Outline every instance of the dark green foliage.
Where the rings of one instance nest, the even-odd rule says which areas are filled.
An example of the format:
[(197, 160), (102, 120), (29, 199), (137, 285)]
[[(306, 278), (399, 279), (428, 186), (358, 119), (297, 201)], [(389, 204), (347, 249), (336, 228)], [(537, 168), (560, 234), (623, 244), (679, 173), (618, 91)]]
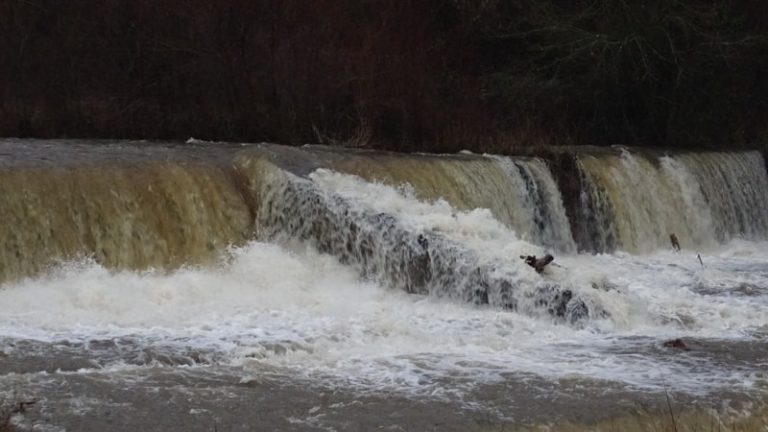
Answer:
[(727, 146), (755, 142), (766, 136), (768, 47), (766, 41), (768, 18), (760, 1), (659, 0), (644, 2), (613, 0), (408, 0), (393, 2), (367, 0), (232, 0), (218, 3), (205, 0), (5, 0), (0, 3), (0, 135), (161, 138), (199, 138), (248, 141), (355, 143), (405, 150), (451, 151), (466, 148), (507, 152), (525, 146), (556, 143), (691, 146)]

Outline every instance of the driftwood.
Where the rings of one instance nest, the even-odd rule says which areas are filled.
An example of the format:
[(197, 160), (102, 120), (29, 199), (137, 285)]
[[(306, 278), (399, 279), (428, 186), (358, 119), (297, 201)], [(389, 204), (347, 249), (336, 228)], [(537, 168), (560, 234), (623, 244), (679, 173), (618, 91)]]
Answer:
[(681, 339), (679, 338), (671, 340), (665, 341), (662, 345), (667, 348), (674, 348), (687, 351), (691, 349), (687, 346), (687, 344)]
[(670, 235), (670, 241), (674, 250), (676, 251), (680, 251), (681, 249), (677, 236), (673, 233), (671, 234)]
[(535, 269), (537, 273), (542, 273), (545, 267), (553, 261), (554, 257), (550, 254), (546, 254), (543, 258), (538, 258), (534, 255), (521, 255), (520, 258), (524, 260), (526, 264), (527, 264)]

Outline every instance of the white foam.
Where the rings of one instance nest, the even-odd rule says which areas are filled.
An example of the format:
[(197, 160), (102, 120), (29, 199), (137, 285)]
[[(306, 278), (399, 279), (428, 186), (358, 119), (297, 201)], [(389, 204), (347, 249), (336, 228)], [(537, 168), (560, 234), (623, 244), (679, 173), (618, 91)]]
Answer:
[[(702, 256), (707, 267), (702, 268), (695, 252), (685, 251), (678, 253), (660, 251), (652, 255), (635, 256), (624, 253), (609, 255), (566, 255), (556, 257), (556, 266), (549, 268), (544, 277), (596, 300), (612, 315), (612, 331), (625, 331), (627, 335), (644, 334), (669, 335), (669, 320), (685, 320), (686, 324), (677, 330), (695, 330), (700, 337), (730, 337), (741, 332), (749, 332), (767, 322), (768, 317), (764, 302), (730, 296), (700, 296), (701, 288), (726, 290), (747, 284), (757, 287), (768, 287), (766, 273), (736, 271), (740, 267), (763, 267), (768, 270), (766, 255), (768, 244), (736, 240), (717, 251)], [(470, 248), (486, 260), (517, 267), (521, 284), (533, 283), (540, 278), (517, 257), (522, 254), (543, 254), (543, 248), (518, 239), (514, 232), (497, 221), (486, 208), (459, 212), (444, 201), (418, 202), (408, 188), (397, 189), (381, 184), (371, 184), (357, 177), (319, 169), (310, 177), (322, 188), (380, 212), (397, 214), (401, 223), (415, 230), (434, 230)], [(732, 259), (741, 256), (739, 263)]]
[(517, 257), (522, 253), (533, 254), (544, 254), (544, 248), (519, 239), (514, 231), (506, 227), (496, 219), (488, 209), (477, 209), (462, 211), (453, 208), (449, 203), (442, 199), (431, 202), (420, 201), (415, 198), (412, 190), (407, 187), (394, 188), (380, 183), (369, 183), (357, 176), (342, 174), (320, 168), (309, 176), (323, 190), (333, 192), (355, 203), (369, 207), (373, 211), (397, 215), (400, 223), (407, 228), (416, 232), (430, 230), (440, 233), (488, 258), (500, 258), (508, 261), (513, 265), (525, 266)]
[[(573, 326), (487, 307), (416, 296), (359, 280), (355, 270), (304, 245), (276, 245), (256, 242), (232, 252), (228, 260), (216, 268), (188, 268), (169, 273), (110, 272), (91, 262), (69, 266), (42, 277), (0, 287), (0, 336), (48, 341), (130, 337), (138, 342), (217, 351), (225, 363), (245, 366), (249, 377), (255, 377), (267, 367), (289, 368), (294, 375), (315, 379), (339, 379), (371, 388), (385, 387), (436, 394), (447, 391), (441, 382), (446, 380), (471, 386), (478, 382), (498, 380), (507, 373), (533, 373), (548, 377), (583, 377), (613, 380), (639, 387), (660, 387), (673, 375), (678, 389), (702, 391), (720, 386), (752, 386), (752, 371), (690, 358), (679, 360), (652, 355), (652, 348), (667, 338), (688, 336), (747, 341), (768, 322), (768, 269), (766, 244), (736, 241), (714, 254), (703, 255), (703, 269), (693, 253), (659, 253), (647, 256), (615, 255), (577, 255), (558, 257), (546, 278), (572, 287), (602, 305), (612, 316)], [(519, 240), (485, 210), (457, 211), (444, 202), (418, 202), (408, 190), (367, 183), (354, 177), (319, 171), (312, 177), (318, 185), (382, 212), (396, 214), (409, 227), (435, 230), (491, 259), (519, 267), (520, 285), (541, 278), (516, 257), (522, 253), (542, 253), (541, 248)], [(742, 295), (737, 288), (746, 284), (758, 292)]]

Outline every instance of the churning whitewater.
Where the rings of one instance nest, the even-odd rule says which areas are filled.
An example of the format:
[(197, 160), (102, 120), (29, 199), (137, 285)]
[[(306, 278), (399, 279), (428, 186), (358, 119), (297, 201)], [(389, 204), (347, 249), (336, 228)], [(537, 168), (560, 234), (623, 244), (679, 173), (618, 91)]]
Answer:
[[(189, 143), (180, 147), (150, 143), (31, 142), (27, 140), (0, 140), (0, 181), (0, 297), (0, 404), (36, 402), (12, 421), (22, 430), (113, 430), (125, 424), (136, 430), (372, 430), (384, 425), (422, 430), (492, 430), (499, 424), (529, 425), (614, 419), (640, 407), (658, 407), (668, 400), (725, 413), (762, 406), (768, 397), (768, 180), (761, 152), (675, 154), (614, 148), (522, 158), (491, 155), (408, 155), (318, 147)], [(556, 258), (540, 275), (520, 257), (550, 253)], [(672, 252), (669, 234), (675, 234), (683, 250)]]
[[(479, 383), (490, 383), (518, 375), (554, 379), (600, 380), (642, 391), (668, 388), (700, 395), (724, 388), (754, 391), (766, 388), (765, 364), (737, 356), (725, 363), (714, 351), (737, 351), (768, 336), (768, 244), (760, 241), (733, 240), (702, 253), (703, 267), (692, 250), (677, 254), (660, 250), (647, 255), (613, 254), (561, 254), (542, 276), (519, 260), (520, 254), (541, 254), (546, 250), (527, 241), (485, 209), (459, 210), (444, 200), (420, 201), (409, 186), (395, 187), (321, 169), (304, 178), (279, 179), (312, 191), (310, 202), (336, 203), (338, 214), (357, 217), (356, 231), (385, 229), (391, 237), (419, 248), (418, 234), (426, 235), (435, 254), (458, 254), (449, 262), (459, 274), (465, 265), (479, 266), (489, 273), (488, 282), (499, 276), (512, 282), (519, 297), (514, 308), (488, 302), (467, 302), (427, 289), (402, 290), (393, 288), (401, 279), (380, 277), (388, 266), (401, 264), (376, 253), (411, 253), (383, 243), (386, 236), (367, 236), (372, 255), (364, 262), (338, 252), (333, 245), (320, 246), (308, 235), (274, 237), (275, 243), (255, 242), (230, 250), (216, 267), (186, 267), (175, 271), (111, 271), (89, 261), (63, 264), (38, 277), (5, 284), (0, 289), (0, 332), (5, 342), (0, 353), (7, 358), (21, 358), (36, 350), (52, 355), (75, 345), (90, 351), (90, 366), (80, 370), (216, 365), (241, 367), (244, 381), (268, 374), (344, 385), (362, 391), (387, 390), (428, 397), (459, 397)], [(566, 291), (587, 310), (574, 320), (537, 306), (542, 285)], [(664, 341), (682, 337), (704, 348), (685, 352), (663, 347)], [(568, 233), (539, 231), (540, 235), (573, 250)], [(269, 229), (270, 212), (264, 210), (261, 229)], [(369, 223), (361, 222), (371, 215), (385, 215)], [(693, 196), (685, 205), (694, 205), (702, 196)], [(337, 213), (314, 214), (327, 220)], [(298, 221), (295, 233), (304, 233)]]

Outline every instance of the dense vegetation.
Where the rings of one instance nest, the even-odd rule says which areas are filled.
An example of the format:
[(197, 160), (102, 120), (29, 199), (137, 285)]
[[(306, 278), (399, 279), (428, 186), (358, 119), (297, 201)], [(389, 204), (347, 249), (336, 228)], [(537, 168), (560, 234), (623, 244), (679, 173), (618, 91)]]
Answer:
[(147, 138), (196, 138), (243, 141), (350, 143), (402, 150), (455, 150), (463, 148), (502, 151), (542, 144), (623, 144), (677, 146), (725, 146), (753, 144), (766, 137), (768, 114), (768, 11), (759, 0), (648, 0), (534, 0), (313, 0), (0, 0), (0, 136)]

